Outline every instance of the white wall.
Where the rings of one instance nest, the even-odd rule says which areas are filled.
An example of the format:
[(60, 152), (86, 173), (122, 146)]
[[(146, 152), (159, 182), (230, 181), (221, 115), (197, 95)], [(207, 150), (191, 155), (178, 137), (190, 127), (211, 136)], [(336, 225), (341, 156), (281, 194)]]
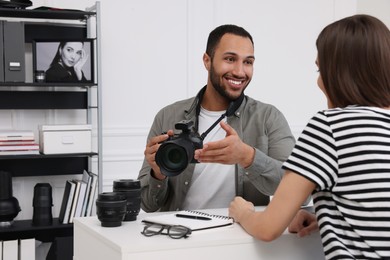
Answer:
[(244, 0), (240, 1), (228, 0), (168, 0), (162, 1), (140, 0), (138, 1), (102, 1), (102, 28), (104, 107), (104, 186), (109, 189), (113, 179), (120, 177), (136, 178), (142, 161), (146, 135), (155, 114), (160, 108), (176, 100), (186, 98), (193, 95), (206, 83), (207, 73), (203, 66), (202, 59), (209, 32), (217, 26), (226, 23), (232, 23), (240, 25), (247, 29), (254, 37), (256, 58), (254, 77), (246, 93), (257, 99), (276, 105), (286, 116), (295, 134), (298, 135), (307, 121), (317, 110), (325, 108), (326, 103), (316, 85), (317, 69), (314, 63), (316, 57), (315, 40), (318, 34), (323, 27), (337, 18), (356, 13), (356, 1), (302, 0), (298, 1), (280, 0)]
[[(389, 24), (389, 3), (385, 0), (313, 0), (172, 0), (101, 0), (101, 27), (103, 104), (103, 152), (104, 190), (111, 190), (112, 180), (119, 178), (136, 178), (142, 162), (146, 136), (155, 114), (160, 108), (174, 101), (194, 95), (206, 83), (207, 75), (202, 63), (202, 57), (209, 32), (217, 26), (226, 23), (232, 23), (245, 27), (254, 37), (256, 58), (254, 77), (246, 93), (261, 101), (274, 104), (284, 113), (296, 137), (308, 120), (316, 111), (326, 107), (326, 102), (316, 85), (317, 71), (314, 61), (316, 57), (315, 40), (321, 29), (334, 20), (360, 12), (368, 12), (381, 18)], [(45, 178), (14, 178), (14, 195), (18, 198), (26, 198), (31, 191), (35, 182), (52, 182), (57, 202), (53, 214), (57, 217), (62, 191), (63, 179)], [(34, 1), (34, 7), (42, 5), (74, 9), (82, 9), (95, 3), (90, 0), (54, 0), (50, 1)], [(0, 112), (0, 119), (13, 127), (20, 127), (24, 125), (23, 115)], [(32, 218), (31, 200), (20, 199), (23, 211), (17, 218)]]

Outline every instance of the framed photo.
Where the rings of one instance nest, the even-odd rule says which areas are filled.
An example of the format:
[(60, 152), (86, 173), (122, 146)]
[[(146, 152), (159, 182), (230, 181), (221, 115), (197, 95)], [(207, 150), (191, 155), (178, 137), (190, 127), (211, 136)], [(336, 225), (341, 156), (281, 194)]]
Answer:
[(93, 49), (93, 39), (87, 39), (54, 40), (33, 40), (33, 59), (34, 81), (39, 82), (66, 83), (89, 83), (94, 82), (93, 67), (93, 58), (94, 54)]

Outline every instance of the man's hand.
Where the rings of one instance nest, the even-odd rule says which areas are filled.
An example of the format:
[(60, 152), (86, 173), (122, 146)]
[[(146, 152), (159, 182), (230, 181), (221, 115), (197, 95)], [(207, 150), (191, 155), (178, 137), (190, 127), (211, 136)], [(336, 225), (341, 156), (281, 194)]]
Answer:
[(313, 232), (318, 230), (318, 223), (315, 215), (307, 211), (307, 210), (302, 209), (297, 212), (297, 213), (294, 218), (291, 222), (287, 230), (291, 233), (297, 233), (298, 236), (301, 237), (311, 234)]
[(245, 168), (249, 167), (253, 162), (255, 153), (254, 148), (244, 143), (240, 138), (235, 130), (230, 126), (226, 123), (222, 121), (220, 124), (222, 128), (226, 131), (226, 137), (222, 140), (211, 142), (204, 144), (203, 149), (199, 149), (195, 151), (194, 158), (200, 162), (209, 163), (209, 162), (225, 164), (238, 164)]
[(153, 177), (162, 180), (166, 178), (166, 176), (162, 174), (159, 167), (156, 163), (155, 158), (156, 153), (160, 146), (160, 143), (166, 140), (169, 136), (173, 136), (174, 133), (173, 130), (168, 130), (167, 134), (163, 134), (158, 136), (156, 136), (150, 139), (145, 149), (144, 154), (147, 161), (151, 167), (153, 172)]

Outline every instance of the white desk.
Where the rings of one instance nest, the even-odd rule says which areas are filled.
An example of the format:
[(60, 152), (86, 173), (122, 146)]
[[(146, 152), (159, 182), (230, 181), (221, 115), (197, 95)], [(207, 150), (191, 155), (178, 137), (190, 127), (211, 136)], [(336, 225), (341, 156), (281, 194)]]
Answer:
[[(142, 213), (137, 217), (137, 221), (129, 222), (123, 222), (122, 226), (112, 228), (102, 227), (98, 217), (74, 218), (74, 260), (136, 260), (140, 259), (145, 260), (151, 259), (168, 260), (183, 259), (187, 260), (196, 259), (232, 259), (236, 260), (243, 259), (247, 260), (254, 259), (281, 260), (323, 260), (324, 256), (319, 232), (303, 238), (299, 238), (294, 234), (290, 234), (286, 231), (283, 235), (273, 242), (264, 242), (256, 240), (245, 232), (238, 223), (225, 227), (193, 232), (188, 239), (172, 239), (167, 236), (161, 235), (146, 237), (141, 234), (143, 227), (141, 220), (148, 214), (162, 214), (160, 213)], [(209, 213), (227, 215), (227, 209), (218, 209), (216, 210), (205, 210)]]

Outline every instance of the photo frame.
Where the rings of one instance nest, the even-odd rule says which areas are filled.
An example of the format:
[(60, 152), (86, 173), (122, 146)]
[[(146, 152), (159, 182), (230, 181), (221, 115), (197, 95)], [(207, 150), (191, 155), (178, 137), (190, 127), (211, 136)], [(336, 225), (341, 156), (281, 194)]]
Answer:
[(50, 83), (70, 83), (74, 84), (81, 83), (94, 83), (94, 73), (93, 59), (94, 55), (93, 46), (93, 39), (65, 39), (67, 40), (50, 39), (38, 40), (36, 38), (33, 42), (33, 60), (34, 82), (41, 83), (47, 82)]

